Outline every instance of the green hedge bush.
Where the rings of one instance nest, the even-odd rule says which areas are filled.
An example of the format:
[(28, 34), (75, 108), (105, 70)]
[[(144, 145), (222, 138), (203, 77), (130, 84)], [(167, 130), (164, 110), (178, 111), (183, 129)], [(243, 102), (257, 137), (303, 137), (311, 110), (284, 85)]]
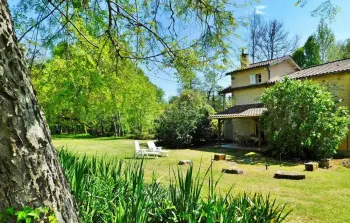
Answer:
[(284, 79), (284, 81), (276, 83), (272, 88), (268, 88), (262, 96), (262, 101), (267, 109), (262, 118), (269, 145), (267, 153), (277, 158), (288, 159), (311, 159), (330, 158), (335, 154), (340, 143), (345, 137), (348, 131), (348, 126), (350, 123), (349, 112), (347, 108), (338, 106), (332, 94), (325, 87), (308, 80), (302, 81), (298, 80)]
[(198, 145), (205, 143), (213, 137), (215, 123), (209, 119), (209, 115), (214, 112), (213, 108), (209, 105), (201, 93), (197, 91), (190, 91), (188, 90), (183, 92), (181, 96), (173, 101), (173, 102), (164, 113), (156, 122), (156, 131), (155, 136), (159, 143), (169, 148), (180, 148)]

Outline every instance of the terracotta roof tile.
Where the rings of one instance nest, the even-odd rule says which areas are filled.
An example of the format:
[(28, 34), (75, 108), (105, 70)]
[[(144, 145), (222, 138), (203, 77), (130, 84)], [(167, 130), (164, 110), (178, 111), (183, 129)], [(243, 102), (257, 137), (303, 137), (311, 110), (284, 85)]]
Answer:
[(255, 63), (250, 64), (249, 66), (245, 68), (241, 68), (230, 72), (226, 73), (226, 75), (229, 75), (233, 73), (245, 70), (248, 70), (254, 68), (270, 65), (275, 64), (273, 63), (278, 63), (291, 58), (288, 54), (287, 56), (285, 56), (277, 58), (270, 60), (263, 61)]
[(222, 118), (241, 117), (252, 117), (259, 116), (266, 110), (263, 105), (262, 103), (255, 103), (257, 104), (252, 104), (236, 105), (229, 108), (216, 114), (211, 116), (210, 118), (216, 119), (217, 118)]
[(350, 59), (342, 59), (344, 60), (340, 60), (316, 66), (315, 66), (308, 68), (289, 74), (282, 77), (277, 77), (272, 79), (267, 82), (270, 83), (274, 83), (282, 80), (286, 77), (288, 77), (294, 79), (306, 78), (308, 77), (319, 76), (327, 74), (337, 73), (346, 71), (350, 71)]

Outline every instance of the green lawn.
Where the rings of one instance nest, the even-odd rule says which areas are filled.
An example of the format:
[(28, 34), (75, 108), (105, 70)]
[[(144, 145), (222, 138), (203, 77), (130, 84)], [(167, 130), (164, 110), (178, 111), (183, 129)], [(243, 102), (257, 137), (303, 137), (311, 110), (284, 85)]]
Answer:
[[(146, 178), (151, 179), (153, 172), (158, 179), (166, 185), (169, 180), (169, 169), (177, 167), (177, 162), (181, 159), (189, 159), (193, 161), (195, 167), (202, 166), (201, 171), (202, 176), (210, 164), (212, 159), (214, 152), (226, 153), (231, 161), (217, 161), (213, 163), (214, 176), (218, 177), (221, 176), (221, 169), (226, 168), (235, 167), (244, 170), (244, 175), (234, 175), (224, 174), (219, 184), (219, 190), (223, 192), (227, 191), (230, 187), (234, 186), (234, 192), (238, 193), (243, 191), (260, 192), (267, 194), (269, 193), (281, 203), (288, 203), (288, 207), (293, 209), (290, 222), (350, 222), (350, 215), (348, 214), (350, 210), (350, 170), (339, 165), (340, 160), (334, 160), (335, 166), (329, 170), (321, 169), (315, 172), (306, 172), (306, 180), (299, 181), (285, 180), (278, 180), (273, 178), (274, 173), (279, 170), (303, 172), (305, 166), (279, 162), (262, 157), (258, 154), (239, 151), (232, 149), (220, 150), (216, 148), (207, 148), (203, 149), (191, 149), (171, 150), (168, 157), (164, 157), (156, 159), (148, 159), (146, 163)], [(80, 154), (97, 155), (105, 155), (107, 159), (114, 158), (131, 158), (134, 153), (134, 141), (125, 139), (105, 138), (92, 139), (81, 137), (62, 138), (54, 137), (53, 142), (56, 147), (66, 146)], [(269, 169), (265, 170), (265, 162), (270, 164)]]

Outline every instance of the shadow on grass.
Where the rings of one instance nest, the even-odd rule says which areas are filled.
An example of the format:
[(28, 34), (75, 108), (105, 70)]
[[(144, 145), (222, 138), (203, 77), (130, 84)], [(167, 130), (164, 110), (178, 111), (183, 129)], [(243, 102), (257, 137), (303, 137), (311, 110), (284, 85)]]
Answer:
[(96, 138), (94, 139), (106, 141), (121, 140), (125, 140), (128, 138), (122, 137), (99, 137), (101, 138)]
[(142, 157), (128, 156), (129, 157), (124, 157), (123, 160), (144, 160), (142, 159), (147, 160), (152, 160), (164, 158), (160, 156), (158, 157), (148, 156), (148, 157), (146, 156)]
[(207, 152), (219, 153), (226, 154), (227, 157), (226, 160), (231, 162), (235, 162), (239, 164), (252, 165), (262, 164), (286, 166), (296, 166), (300, 164), (301, 163), (296, 163), (288, 161), (279, 161), (272, 158), (267, 157), (261, 152), (251, 151), (239, 149), (229, 148), (209, 147), (205, 147), (203, 148), (192, 148), (192, 150)]
[(51, 136), (55, 139), (89, 139), (106, 140), (116, 140), (127, 139), (124, 137), (105, 137), (93, 136), (89, 134), (61, 134), (57, 135), (53, 135)]
[(98, 138), (88, 134), (58, 134), (56, 135), (52, 135), (53, 138), (58, 139), (85, 139)]

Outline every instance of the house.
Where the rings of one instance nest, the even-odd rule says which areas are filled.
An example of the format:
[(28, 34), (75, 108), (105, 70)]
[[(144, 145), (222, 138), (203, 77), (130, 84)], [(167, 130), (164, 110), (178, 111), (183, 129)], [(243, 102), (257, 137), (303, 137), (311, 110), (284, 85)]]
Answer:
[[(340, 105), (350, 107), (350, 59), (346, 59), (315, 66), (305, 69), (301, 69), (293, 60), (290, 56), (286, 56), (274, 59), (251, 64), (249, 62), (249, 55), (242, 52), (241, 59), (241, 68), (230, 72), (225, 75), (231, 75), (231, 85), (220, 92), (226, 99), (226, 94), (232, 94), (233, 106), (229, 108), (225, 108), (225, 101), (224, 104), (224, 110), (212, 116), (213, 119), (218, 119), (219, 123), (219, 134), (221, 134), (222, 123), (224, 124), (223, 133), (225, 140), (234, 141), (237, 136), (249, 136), (254, 135), (258, 138), (259, 148), (264, 141), (264, 134), (260, 126), (259, 116), (261, 116), (265, 109), (260, 99), (266, 88), (273, 86), (273, 84), (287, 76), (293, 79), (308, 79), (324, 85), (335, 95), (336, 99), (342, 99)], [(339, 150), (350, 151), (350, 131), (346, 138), (339, 146)]]

